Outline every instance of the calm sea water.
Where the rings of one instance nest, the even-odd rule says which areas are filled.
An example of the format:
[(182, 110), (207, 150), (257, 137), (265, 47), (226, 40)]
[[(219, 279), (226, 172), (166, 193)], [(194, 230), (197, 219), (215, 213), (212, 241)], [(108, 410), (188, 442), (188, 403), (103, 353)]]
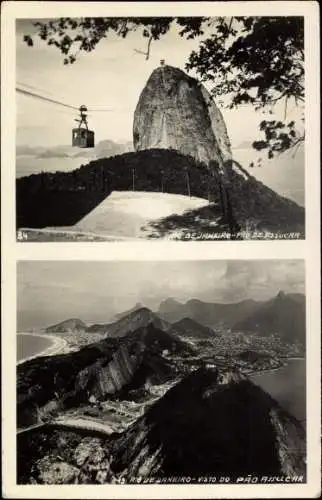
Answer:
[(25, 334), (21, 335), (17, 334), (17, 360), (18, 362), (28, 357), (35, 356), (39, 354), (48, 348), (52, 345), (52, 341), (49, 339), (40, 335), (29, 335)]
[(306, 417), (306, 363), (304, 359), (293, 359), (295, 360), (290, 360), (286, 366), (280, 369), (269, 372), (258, 373), (251, 376), (251, 380), (260, 386), (275, 399), (291, 414), (305, 425)]

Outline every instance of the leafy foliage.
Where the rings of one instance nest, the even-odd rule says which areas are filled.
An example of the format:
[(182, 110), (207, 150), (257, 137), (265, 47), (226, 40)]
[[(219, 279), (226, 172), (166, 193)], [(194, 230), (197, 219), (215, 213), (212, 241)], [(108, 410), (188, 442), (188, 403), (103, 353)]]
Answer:
[[(287, 122), (287, 106), (292, 100), (296, 107), (304, 102), (304, 17), (279, 17), (175, 17), (89, 18), (62, 18), (34, 24), (38, 28), (37, 35), (46, 43), (59, 49), (63, 55), (64, 64), (74, 63), (80, 52), (90, 52), (95, 49), (98, 43), (112, 32), (125, 39), (130, 32), (140, 31), (143, 39), (147, 40), (147, 52), (137, 51), (149, 58), (151, 42), (158, 40), (169, 32), (172, 25), (176, 25), (180, 37), (190, 39), (201, 37), (198, 50), (191, 53), (186, 65), (187, 71), (195, 71), (200, 80), (211, 86), (211, 92), (214, 97), (223, 96), (228, 98), (228, 107), (233, 108), (243, 105), (252, 105), (256, 109), (272, 114), (275, 106), (283, 101), (285, 105), (284, 123), (264, 120), (259, 127), (265, 136), (263, 140), (254, 142), (254, 148), (258, 150), (267, 150), (269, 158), (294, 147), (304, 140), (304, 135), (301, 131), (301, 123), (290, 127)], [(28, 46), (34, 46), (33, 38), (26, 33), (24, 40)]]
[[(219, 18), (210, 37), (200, 42), (198, 52), (192, 51), (186, 69), (195, 69), (203, 80), (213, 82), (213, 95), (232, 94), (231, 107), (244, 103), (251, 103), (261, 107), (272, 103), (285, 96), (289, 98), (295, 96), (299, 100), (304, 100), (304, 89), (303, 82), (304, 74), (303, 61), (304, 27), (302, 18), (289, 17), (271, 18), (266, 17), (254, 18)], [(256, 90), (256, 95), (251, 93), (251, 89)]]
[[(158, 40), (169, 31), (174, 18), (169, 17), (155, 18), (151, 17), (113, 18), (67, 18), (69, 17), (52, 20), (47, 22), (35, 22), (34, 24), (38, 29), (37, 35), (49, 45), (52, 45), (58, 48), (64, 56), (64, 64), (74, 63), (80, 51), (90, 52), (95, 49), (98, 43), (110, 33), (115, 33), (122, 38), (126, 38), (129, 33), (135, 31), (140, 30), (143, 38), (150, 38), (153, 40)], [(202, 23), (207, 18), (179, 18), (178, 23), (181, 27), (180, 35), (189, 38), (193, 38), (197, 35), (203, 34), (201, 27)], [(29, 35), (25, 35), (24, 39), (28, 45), (32, 45), (32, 39)]]
[(260, 130), (264, 132), (265, 136), (265, 140), (257, 141), (253, 141), (253, 147), (258, 150), (268, 149), (268, 158), (272, 159), (277, 151), (277, 153), (285, 151), (300, 144), (304, 140), (304, 136), (299, 135), (295, 128), (295, 122), (293, 121), (286, 124), (280, 121), (272, 120), (267, 121), (263, 120), (260, 125)]
[(272, 115), (275, 104), (284, 101), (285, 107), (284, 122), (273, 120), (269, 121), (263, 120), (260, 125), (260, 130), (265, 134), (265, 140), (253, 142), (253, 147), (258, 150), (268, 149), (268, 158), (272, 158), (277, 154), (294, 147), (304, 140), (304, 134), (296, 130), (294, 121), (286, 124), (287, 114), (287, 103), (293, 99), (295, 106), (304, 102), (304, 22), (302, 17), (281, 17), (277, 18), (265, 17), (233, 17), (231, 18), (218, 18), (210, 37), (200, 42), (198, 51), (193, 51), (186, 66), (188, 70), (195, 70), (203, 82), (210, 82), (212, 86), (212, 96), (229, 96), (228, 108), (234, 108), (244, 104), (251, 104), (258, 110), (265, 110)]

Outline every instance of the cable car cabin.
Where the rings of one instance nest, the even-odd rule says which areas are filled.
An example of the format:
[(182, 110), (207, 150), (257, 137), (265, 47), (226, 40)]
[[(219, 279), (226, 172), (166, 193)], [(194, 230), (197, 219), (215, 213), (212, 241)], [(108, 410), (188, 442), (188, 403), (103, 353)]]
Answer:
[(94, 140), (94, 132), (85, 128), (74, 128), (72, 131), (72, 146), (82, 148), (91, 148), (95, 147)]

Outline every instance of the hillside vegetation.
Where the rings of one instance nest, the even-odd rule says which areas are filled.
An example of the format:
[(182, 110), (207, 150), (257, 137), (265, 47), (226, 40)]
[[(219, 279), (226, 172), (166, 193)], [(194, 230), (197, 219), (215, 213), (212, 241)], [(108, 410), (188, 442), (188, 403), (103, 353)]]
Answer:
[(203, 164), (197, 164), (193, 158), (185, 156), (173, 150), (160, 150), (156, 149), (132, 153), (128, 153), (108, 158), (99, 159), (88, 163), (71, 172), (42, 173), (22, 178), (17, 180), (17, 227), (32, 227), (39, 228), (49, 226), (66, 226), (75, 224), (114, 190), (123, 191), (132, 191), (134, 178), (135, 190), (151, 192), (163, 192), (188, 195), (187, 176), (187, 168), (189, 173), (190, 195), (208, 198), (208, 182), (216, 192), (214, 180), (208, 178), (208, 171)]
[[(191, 157), (169, 149), (151, 149), (92, 161), (71, 172), (42, 173), (17, 179), (16, 193), (17, 207), (17, 228), (43, 228), (49, 226), (71, 226), (77, 223), (107, 197), (113, 191), (132, 191), (133, 187), (137, 191), (155, 192), (196, 196), (212, 201), (207, 207), (188, 212), (183, 215), (171, 216), (151, 224), (151, 231), (154, 237), (160, 237), (179, 229), (183, 235), (187, 232), (195, 231), (211, 233), (227, 230), (221, 207), (221, 182), (218, 174), (211, 175), (205, 164), (197, 162)], [(293, 202), (280, 196), (235, 165), (231, 172), (231, 183), (230, 198), (234, 217), (241, 230), (271, 231), (277, 233), (298, 232), (300, 237), (304, 237), (304, 209)]]

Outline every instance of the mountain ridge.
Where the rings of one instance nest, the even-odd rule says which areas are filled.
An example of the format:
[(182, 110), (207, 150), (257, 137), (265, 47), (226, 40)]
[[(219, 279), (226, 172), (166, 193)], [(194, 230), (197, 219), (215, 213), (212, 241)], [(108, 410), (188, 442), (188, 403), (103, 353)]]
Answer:
[(45, 330), (47, 332), (66, 332), (71, 330), (74, 331), (86, 331), (87, 327), (87, 326), (83, 321), (78, 318), (70, 318), (68, 319), (53, 325), (48, 326)]
[(248, 299), (235, 303), (204, 302), (197, 299), (191, 299), (184, 303), (177, 302), (171, 299), (168, 301), (162, 301), (157, 312), (162, 318), (173, 323), (181, 320), (186, 316), (204, 326), (214, 329), (224, 326), (235, 331), (240, 331), (262, 335), (278, 333), (282, 339), (288, 342), (294, 342), (298, 341), (305, 345), (305, 295), (300, 293), (286, 293), (280, 290), (275, 296), (268, 300), (260, 301), (256, 301), (252, 299)]
[(177, 333), (183, 337), (188, 336), (195, 337), (196, 339), (209, 338), (213, 338), (216, 334), (214, 330), (210, 328), (200, 324), (188, 317), (185, 317), (175, 323), (172, 323), (172, 327), (171, 331)]
[(247, 317), (236, 323), (233, 328), (235, 330), (244, 330), (248, 332), (259, 332), (262, 334), (273, 332), (279, 333), (284, 340), (290, 342), (298, 341), (305, 345), (306, 341), (306, 320), (305, 295), (297, 294), (286, 294), (280, 291), (277, 295), (261, 306), (254, 314)]
[(108, 324), (95, 324), (88, 328), (88, 331), (94, 331), (104, 333), (108, 337), (121, 337), (125, 334), (135, 331), (137, 328), (146, 326), (151, 323), (158, 328), (170, 330), (172, 326), (160, 318), (147, 307), (143, 306), (138, 309), (131, 310), (124, 315), (122, 312), (120, 318)]
[(233, 303), (206, 302), (198, 299), (191, 299), (184, 303), (179, 302), (172, 298), (161, 301), (158, 310), (154, 312), (145, 306), (136, 308), (142, 304), (137, 304), (129, 310), (115, 316), (115, 321), (108, 323), (95, 323), (89, 326), (79, 319), (71, 318), (46, 328), (44, 332), (53, 332), (84, 331), (90, 333), (99, 333), (108, 338), (119, 338), (132, 332), (139, 328), (145, 327), (152, 323), (156, 328), (167, 332), (186, 336), (188, 331), (195, 337), (198, 330), (201, 336), (211, 336), (216, 334), (216, 330), (223, 327), (237, 331), (262, 334), (277, 333), (287, 342), (298, 341), (305, 344), (305, 295), (300, 293), (287, 293), (280, 291), (269, 300), (259, 301), (248, 299)]
[(171, 302), (170, 309), (168, 309), (169, 302), (162, 301), (157, 312), (160, 316), (169, 321), (174, 322), (179, 320), (186, 316), (205, 326), (207, 326), (211, 328), (217, 325), (222, 321), (226, 321), (228, 326), (232, 326), (236, 320), (232, 316), (232, 312), (235, 312), (235, 316), (240, 314), (244, 316), (248, 310), (253, 311), (260, 303), (252, 299), (247, 299), (234, 303), (207, 302), (197, 299), (191, 299), (184, 303), (176, 302)]

